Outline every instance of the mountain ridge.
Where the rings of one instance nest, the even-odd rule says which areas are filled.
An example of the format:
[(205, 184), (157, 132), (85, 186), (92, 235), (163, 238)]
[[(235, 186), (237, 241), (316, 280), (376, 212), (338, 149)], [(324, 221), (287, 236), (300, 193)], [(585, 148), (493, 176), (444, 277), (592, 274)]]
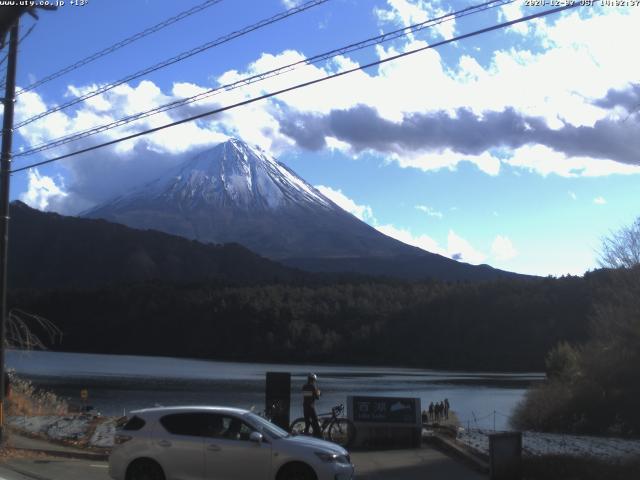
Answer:
[(237, 139), (231, 139), (200, 153), (150, 182), (126, 194), (99, 205), (83, 214), (84, 218), (101, 218), (134, 228), (157, 230), (206, 243), (238, 243), (258, 254), (294, 267), (316, 272), (347, 272), (415, 280), (431, 279), (454, 280), (482, 280), (519, 275), (486, 266), (474, 266), (405, 244), (382, 233), (344, 210), (285, 165), (256, 147), (252, 147)]
[(120, 284), (158, 280), (181, 283), (220, 281), (230, 284), (236, 283), (298, 281), (310, 275), (259, 256), (238, 244), (215, 245), (202, 243), (157, 231), (144, 231), (98, 219), (85, 219), (36, 210), (19, 201), (13, 201), (10, 207), (12, 221), (9, 246), (9, 277), (12, 288), (92, 288)]
[(418, 249), (386, 236), (342, 209), (280, 162), (237, 139), (232, 139), (197, 155), (145, 185), (85, 212), (82, 216), (88, 218), (99, 218), (124, 224), (133, 228), (153, 229), (204, 242), (222, 243), (237, 242), (257, 253), (276, 260), (291, 257), (320, 257), (387, 256), (410, 251), (417, 254)]

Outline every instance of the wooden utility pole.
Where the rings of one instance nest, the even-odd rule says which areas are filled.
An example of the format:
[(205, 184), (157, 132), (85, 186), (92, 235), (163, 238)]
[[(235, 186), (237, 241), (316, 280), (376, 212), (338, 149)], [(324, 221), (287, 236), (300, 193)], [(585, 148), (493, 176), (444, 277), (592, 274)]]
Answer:
[(9, 231), (9, 200), (10, 180), (15, 94), (15, 86), (17, 62), (17, 51), (19, 22), (17, 18), (10, 31), (10, 38), (6, 78), (5, 93), (3, 100), (4, 107), (0, 164), (0, 396), (0, 442), (4, 442), (4, 416), (5, 384), (5, 353), (7, 314), (7, 270)]

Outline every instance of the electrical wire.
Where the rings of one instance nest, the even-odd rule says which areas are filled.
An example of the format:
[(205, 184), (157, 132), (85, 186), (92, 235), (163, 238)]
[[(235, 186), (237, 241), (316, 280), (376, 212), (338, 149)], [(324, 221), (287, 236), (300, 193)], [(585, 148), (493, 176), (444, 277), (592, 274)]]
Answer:
[(540, 12), (509, 21), (494, 25), (465, 34), (404, 52), (360, 66), (349, 69), (327, 76), (295, 85), (230, 105), (205, 112), (157, 127), (139, 132), (63, 155), (11, 170), (11, 174), (58, 161), (146, 135), (202, 118), (216, 114), (299, 89), (307, 87), (386, 63), (447, 44), (514, 25), (523, 22), (557, 13), (580, 6), (578, 2)]
[(170, 110), (209, 98), (215, 95), (232, 90), (287, 73), (303, 65), (312, 65), (332, 58), (376, 45), (405, 36), (462, 17), (515, 2), (517, 0), (492, 0), (481, 4), (473, 6), (397, 30), (383, 34), (302, 60), (264, 72), (247, 77), (232, 83), (216, 87), (189, 97), (184, 98), (101, 125), (43, 142), (23, 151), (13, 153), (14, 157), (28, 156), (97, 134)]
[(221, 2), (223, 0), (206, 0), (206, 1), (148, 28), (104, 49), (97, 52), (55, 72), (39, 80), (16, 92), (16, 96), (39, 87), (63, 75), (79, 68), (116, 51), (132, 43), (167, 27), (183, 19)]
[(328, 0), (311, 0), (305, 3), (284, 11), (278, 14), (236, 31), (179, 54), (164, 61), (151, 66), (113, 82), (99, 87), (66, 103), (59, 105), (27, 119), (15, 125), (13, 129), (17, 129), (58, 111), (62, 110), (96, 96), (137, 78), (156, 71), (228, 42), (234, 39), (248, 34), (261, 28), (268, 26), (291, 16), (327, 2)]

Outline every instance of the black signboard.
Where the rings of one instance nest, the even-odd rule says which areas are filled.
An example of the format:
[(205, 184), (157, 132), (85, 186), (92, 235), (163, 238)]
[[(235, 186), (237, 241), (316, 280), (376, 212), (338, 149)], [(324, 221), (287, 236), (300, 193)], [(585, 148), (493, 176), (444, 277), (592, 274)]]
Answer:
[(354, 422), (370, 423), (386, 423), (415, 425), (418, 421), (420, 413), (419, 399), (413, 398), (355, 396), (351, 398), (352, 417)]
[(265, 411), (271, 419), (271, 421), (282, 428), (288, 430), (290, 422), (291, 377), (290, 372), (266, 372), (266, 380)]

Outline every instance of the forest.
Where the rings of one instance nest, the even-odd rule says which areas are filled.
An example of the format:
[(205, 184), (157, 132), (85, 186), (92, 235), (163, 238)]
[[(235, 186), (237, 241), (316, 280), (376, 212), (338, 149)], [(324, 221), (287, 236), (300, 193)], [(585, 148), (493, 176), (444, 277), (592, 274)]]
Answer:
[(426, 282), (416, 283), (364, 278), (327, 278), (307, 282), (234, 284), (221, 282), (191, 283), (145, 282), (96, 288), (22, 289), (10, 292), (9, 306), (44, 316), (60, 328), (62, 335), (49, 348), (67, 351), (159, 355), (251, 361), (354, 363), (376, 365), (401, 365), (428, 368), (516, 371), (544, 369), (544, 355), (560, 341), (576, 342), (586, 339), (591, 299), (604, 273), (596, 272), (580, 277), (499, 280), (481, 283), (449, 282)]

